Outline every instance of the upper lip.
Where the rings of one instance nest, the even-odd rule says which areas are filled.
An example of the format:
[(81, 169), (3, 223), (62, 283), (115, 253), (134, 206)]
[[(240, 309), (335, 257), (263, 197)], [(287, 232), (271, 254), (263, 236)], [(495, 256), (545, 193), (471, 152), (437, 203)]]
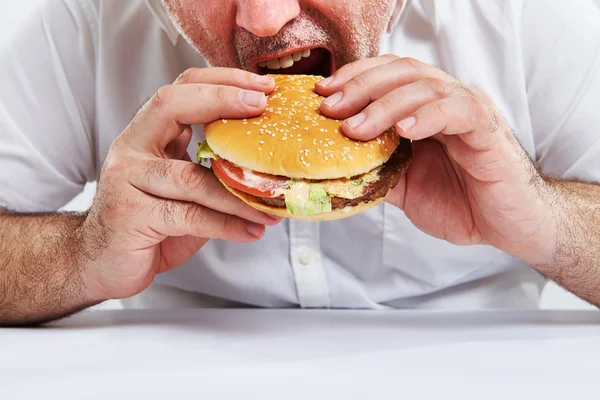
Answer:
[(276, 53), (264, 54), (259, 57), (249, 60), (248, 65), (250, 71), (255, 73), (259, 72), (258, 64), (261, 62), (265, 62), (271, 60), (283, 57), (298, 52), (306, 50), (311, 50), (321, 48), (326, 50), (330, 53), (332, 53), (331, 50), (324, 45), (317, 45), (313, 46), (299, 47), (297, 48), (289, 49)]

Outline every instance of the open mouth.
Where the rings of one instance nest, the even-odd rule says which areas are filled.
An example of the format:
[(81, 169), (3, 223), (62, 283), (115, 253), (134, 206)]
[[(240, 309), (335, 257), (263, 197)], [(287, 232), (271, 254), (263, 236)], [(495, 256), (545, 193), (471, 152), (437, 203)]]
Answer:
[(335, 71), (335, 63), (331, 52), (324, 48), (314, 48), (297, 51), (277, 58), (275, 58), (258, 62), (257, 67), (260, 74), (295, 74), (318, 75), (326, 77), (332, 75)]

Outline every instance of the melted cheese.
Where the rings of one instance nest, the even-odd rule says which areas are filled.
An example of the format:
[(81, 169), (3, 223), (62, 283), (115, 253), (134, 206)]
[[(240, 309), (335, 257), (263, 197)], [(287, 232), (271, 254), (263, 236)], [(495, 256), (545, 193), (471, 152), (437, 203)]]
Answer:
[(369, 184), (375, 182), (379, 179), (379, 173), (381, 166), (353, 180), (342, 179), (322, 181), (314, 184), (322, 187), (327, 193), (333, 197), (337, 197), (347, 199), (354, 199), (362, 196), (365, 187)]
[[(274, 185), (271, 188), (275, 197), (284, 196), (288, 199), (291, 195), (297, 199), (293, 201), (302, 202), (308, 200), (309, 191), (310, 187), (317, 188), (321, 188), (332, 197), (337, 197), (347, 199), (354, 199), (362, 196), (365, 187), (371, 183), (376, 182), (379, 178), (379, 173), (382, 167), (379, 167), (354, 179), (337, 179), (325, 180), (317, 182), (297, 181), (290, 181), (293, 185), (293, 189), (279, 188)], [(268, 184), (269, 180), (262, 176), (256, 175), (253, 171), (246, 168), (242, 168), (244, 180), (249, 183), (248, 186), (258, 186)]]

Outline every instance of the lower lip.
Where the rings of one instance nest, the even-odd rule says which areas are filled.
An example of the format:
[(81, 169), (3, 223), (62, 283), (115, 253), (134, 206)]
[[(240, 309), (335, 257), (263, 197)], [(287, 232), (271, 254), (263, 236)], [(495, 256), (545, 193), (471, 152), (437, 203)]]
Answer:
[(322, 48), (317, 48), (315, 49), (311, 49), (311, 53), (310, 57), (301, 59), (288, 68), (274, 70), (264, 67), (259, 68), (262, 74), (307, 74), (327, 76), (334, 72), (334, 65), (333, 58), (330, 52)]

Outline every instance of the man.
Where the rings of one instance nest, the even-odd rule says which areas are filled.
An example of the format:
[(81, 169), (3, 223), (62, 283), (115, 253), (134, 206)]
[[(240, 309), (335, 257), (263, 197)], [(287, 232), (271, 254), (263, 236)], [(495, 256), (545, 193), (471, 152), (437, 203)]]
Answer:
[[(593, 304), (600, 305), (600, 245), (598, 240), (600, 197), (600, 117), (596, 105), (600, 97), (600, 33), (600, 13), (591, 1), (566, 2), (534, 0), (404, 0), (299, 1), (295, 0), (140, 0), (132, 1), (66, 0), (45, 2), (3, 51), (0, 63), (0, 203), (5, 207), (0, 216), (0, 323), (7, 325), (38, 323), (58, 318), (109, 299), (124, 299), (125, 306), (221, 306), (369, 308), (438, 308), (535, 307), (546, 278), (552, 279)], [(279, 221), (248, 207), (225, 192), (209, 171), (189, 159), (202, 137), (202, 125), (215, 119), (259, 116), (274, 82), (261, 74), (285, 71), (297, 55), (332, 60), (316, 90), (327, 98), (321, 108), (326, 115), (345, 120), (344, 131), (350, 138), (372, 138), (390, 126), (413, 141), (415, 156), (407, 175), (389, 196), (386, 203), (356, 217), (329, 223)], [(56, 214), (56, 210), (78, 193), (87, 181), (99, 180), (95, 202), (86, 214)]]

